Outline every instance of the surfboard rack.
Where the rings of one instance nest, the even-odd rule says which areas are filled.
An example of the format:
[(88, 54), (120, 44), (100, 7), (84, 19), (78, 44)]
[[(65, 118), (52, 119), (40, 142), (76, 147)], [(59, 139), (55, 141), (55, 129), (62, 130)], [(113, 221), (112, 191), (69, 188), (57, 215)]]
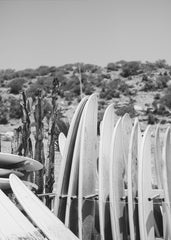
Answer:
[(161, 189), (154, 189), (152, 192), (152, 196), (147, 199), (150, 201), (152, 201), (158, 199), (156, 200), (160, 200), (164, 202), (165, 200), (164, 195), (164, 191)]
[(91, 194), (93, 195), (88, 195), (83, 197), (83, 200), (94, 199), (94, 200), (98, 200), (98, 194)]
[(55, 197), (55, 193), (45, 193), (41, 194), (38, 194), (36, 195), (40, 198), (46, 197), (53, 198)]
[(156, 195), (155, 195), (150, 198), (147, 199), (150, 201), (156, 200), (154, 199), (160, 200), (164, 202), (165, 199), (160, 197), (160, 195), (158, 194)]
[(60, 194), (59, 199), (67, 198), (69, 196), (64, 194), (62, 195), (61, 196)]
[(126, 201), (128, 201), (128, 197), (126, 196), (124, 196), (119, 199), (122, 201), (128, 202)]

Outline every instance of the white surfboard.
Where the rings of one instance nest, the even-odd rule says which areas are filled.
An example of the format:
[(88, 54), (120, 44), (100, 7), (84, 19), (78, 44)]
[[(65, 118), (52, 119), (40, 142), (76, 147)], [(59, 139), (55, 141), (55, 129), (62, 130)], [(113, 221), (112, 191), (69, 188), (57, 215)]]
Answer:
[(10, 178), (10, 184), (13, 191), (17, 199), (25, 211), (35, 224), (43, 233), (49, 240), (78, 240), (78, 238), (67, 228), (65, 226), (44, 204), (26, 187), (18, 177), (11, 173)]
[(152, 130), (150, 125), (148, 125), (145, 131), (142, 142), (140, 156), (138, 167), (138, 198), (139, 202), (138, 203), (139, 221), (140, 235), (141, 239), (146, 240), (155, 240), (154, 223), (153, 202), (154, 201), (149, 201), (149, 199), (152, 194), (152, 165), (151, 144), (151, 132)]
[(162, 148), (161, 141), (160, 128), (160, 124), (158, 124), (156, 128), (155, 134), (154, 151), (154, 158), (155, 172), (157, 184), (157, 186), (160, 190), (163, 187), (162, 182)]
[(91, 239), (93, 233), (95, 221), (95, 201), (93, 197), (96, 193), (97, 175), (97, 159), (98, 155), (97, 150), (97, 112), (98, 108), (97, 99), (97, 94), (92, 94), (89, 98), (86, 104), (83, 114), (83, 123), (81, 135), (80, 159), (79, 172), (79, 184), (78, 199), (79, 221), (79, 236), (80, 240), (85, 239)]
[(164, 204), (163, 202), (164, 214), (164, 237), (167, 239), (171, 239), (171, 227), (170, 229), (171, 223), (171, 135), (170, 137), (171, 132), (170, 125), (169, 128), (168, 126), (164, 135), (163, 151), (162, 154), (163, 159), (162, 164), (162, 183), (164, 191), (165, 199)]
[(59, 179), (58, 177), (56, 196), (54, 200), (54, 214), (60, 218), (64, 223), (65, 221), (65, 215), (67, 198), (69, 183), (72, 160), (75, 143), (75, 141), (80, 120), (82, 113), (88, 98), (84, 97), (79, 104), (75, 112), (70, 125), (66, 140), (64, 151), (64, 155), (63, 155), (59, 173)]
[(13, 154), (0, 152), (0, 166), (1, 168), (16, 169), (20, 170), (18, 169), (24, 170), (29, 172), (34, 171), (35, 171), (39, 170), (43, 168), (43, 165), (39, 162), (31, 158), (23, 156), (21, 156)]
[[(154, 188), (161, 189), (163, 189), (162, 170), (163, 172), (162, 148), (161, 133), (160, 124), (157, 124), (154, 135), (154, 163), (153, 182)], [(158, 236), (164, 235), (163, 234), (163, 232), (167, 232), (163, 229), (166, 229), (166, 224), (167, 226), (166, 219), (165, 210), (167, 210), (168, 209), (164, 207), (164, 203), (160, 201), (156, 200), (159, 202), (155, 202), (154, 205), (154, 213), (155, 225), (157, 230)]]
[(76, 138), (74, 149), (74, 152), (72, 162), (70, 178), (68, 192), (66, 210), (65, 221), (65, 225), (70, 228), (72, 232), (74, 232), (78, 237), (78, 178), (79, 168), (80, 152), (81, 136), (83, 121), (83, 116), (82, 114), (79, 125)]
[[(128, 157), (129, 145), (132, 129), (132, 121), (128, 113), (125, 113), (123, 117), (122, 118), (122, 133), (123, 149), (124, 155), (125, 167), (126, 171), (127, 171)], [(127, 172), (126, 173), (126, 178), (127, 176)], [(127, 179), (124, 180), (127, 181)]]
[(19, 239), (38, 240), (43, 240), (44, 238), (40, 233), (20, 211), (4, 193), (0, 190), (0, 210), (1, 214), (0, 221), (0, 239), (4, 240), (8, 239), (12, 239), (16, 240)]
[(10, 174), (13, 173), (19, 177), (23, 177), (24, 175), (22, 172), (16, 171), (12, 169), (10, 169), (0, 168), (0, 177), (9, 177)]
[(165, 195), (166, 199), (165, 200), (170, 206), (171, 209), (171, 162), (171, 138), (170, 133), (171, 135), (171, 131), (170, 127), (168, 127), (165, 134), (164, 139), (163, 159), (163, 182), (165, 191)]
[(59, 149), (62, 156), (63, 158), (64, 156), (64, 152), (66, 141), (66, 137), (63, 132), (60, 132), (59, 137), (58, 135)]
[(112, 139), (110, 155), (110, 170), (109, 175), (110, 183), (110, 212), (112, 228), (113, 239), (121, 240), (125, 239), (128, 234), (127, 229), (127, 223), (125, 214), (126, 208), (126, 204), (125, 200), (121, 201), (126, 198), (125, 191), (125, 185), (124, 181), (125, 177), (125, 164), (123, 147), (122, 142), (123, 141), (122, 137), (122, 120), (120, 117), (117, 122), (113, 132)]
[(100, 235), (102, 240), (106, 239), (107, 240), (112, 239), (111, 228), (110, 218), (109, 203), (109, 178), (110, 156), (110, 150), (112, 138), (112, 134), (118, 117), (115, 115), (114, 108), (114, 104), (110, 104), (107, 108), (104, 114), (103, 119), (101, 123), (100, 139), (99, 154), (99, 211), (100, 231)]
[[(3, 190), (7, 190), (11, 189), (10, 185), (9, 178), (0, 178), (0, 189)], [(23, 181), (24, 184), (30, 189), (32, 189), (37, 190), (38, 188), (39, 187), (35, 184), (28, 181)]]
[(135, 240), (140, 239), (139, 231), (138, 210), (138, 198), (137, 200), (138, 194), (138, 167), (140, 154), (140, 150), (142, 141), (142, 135), (139, 124), (138, 118), (135, 118), (134, 125), (131, 134), (130, 142), (129, 146), (128, 163), (128, 206), (129, 220), (130, 238), (131, 240)]

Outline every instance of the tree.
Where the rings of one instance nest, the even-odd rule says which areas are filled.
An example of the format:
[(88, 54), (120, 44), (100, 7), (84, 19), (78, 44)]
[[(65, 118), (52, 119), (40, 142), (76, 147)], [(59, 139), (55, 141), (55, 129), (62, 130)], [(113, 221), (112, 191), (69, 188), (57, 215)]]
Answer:
[(126, 77), (127, 77), (139, 74), (141, 69), (141, 62), (137, 61), (130, 61), (132, 62), (127, 62), (123, 65), (122, 69), (121, 76)]

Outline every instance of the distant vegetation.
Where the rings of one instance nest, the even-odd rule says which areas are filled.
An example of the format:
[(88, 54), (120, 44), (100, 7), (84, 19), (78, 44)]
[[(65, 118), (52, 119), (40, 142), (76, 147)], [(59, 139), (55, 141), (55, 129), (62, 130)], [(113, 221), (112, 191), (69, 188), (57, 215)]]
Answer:
[[(10, 118), (20, 118), (22, 114), (20, 108), (20, 93), (25, 90), (27, 97), (31, 97), (34, 101), (38, 95), (40, 90), (42, 91), (44, 97), (47, 101), (46, 112), (48, 113), (52, 107), (50, 101), (47, 100), (51, 96), (52, 90), (52, 86), (54, 77), (58, 78), (60, 85), (59, 97), (69, 104), (70, 104), (76, 99), (80, 100), (80, 87), (82, 87), (83, 95), (89, 95), (95, 91), (99, 93), (101, 111), (105, 108), (109, 101), (118, 101), (123, 97), (136, 99), (137, 92), (156, 92), (152, 107), (152, 113), (157, 114), (163, 114), (171, 110), (171, 88), (170, 84), (171, 80), (171, 66), (168, 65), (165, 60), (158, 60), (154, 63), (148, 62), (143, 63), (139, 61), (123, 61), (109, 62), (105, 68), (91, 64), (78, 63), (72, 64), (68, 64), (59, 67), (51, 66), (41, 66), (36, 69), (26, 69), (18, 71), (11, 69), (0, 70), (0, 87), (1, 91), (0, 106), (0, 123), (6, 124)], [(128, 103), (116, 109), (119, 115), (126, 111), (130, 112), (133, 115), (135, 115), (133, 104), (132, 105)], [(4, 91), (12, 97), (9, 98), (5, 97)], [(138, 79), (135, 85), (131, 80)]]

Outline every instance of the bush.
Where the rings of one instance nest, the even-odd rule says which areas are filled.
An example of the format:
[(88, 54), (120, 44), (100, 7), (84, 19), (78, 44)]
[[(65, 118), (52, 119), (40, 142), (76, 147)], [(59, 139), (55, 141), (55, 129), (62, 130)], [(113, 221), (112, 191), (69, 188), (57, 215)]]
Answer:
[[(80, 83), (78, 78), (76, 77), (78, 76), (73, 76), (69, 79), (67, 79), (62, 83), (61, 88), (64, 93), (64, 96), (66, 96), (66, 92), (70, 92), (70, 97), (69, 95), (70, 101), (72, 97), (79, 96), (80, 94)], [(68, 96), (68, 93), (67, 94)]]
[(150, 91), (154, 91), (156, 88), (155, 83), (151, 80), (150, 79), (146, 82), (145, 83), (144, 85), (141, 89), (141, 91), (147, 91), (145, 92)]
[(141, 65), (143, 66), (142, 67), (144, 72), (148, 72), (151, 73), (153, 71), (157, 70), (157, 68), (155, 64), (151, 62), (146, 61), (146, 63)]
[(117, 109), (116, 112), (116, 113), (118, 116), (122, 116), (126, 113), (127, 113), (131, 116), (129, 117), (135, 117), (136, 113), (135, 108), (134, 110), (134, 105), (133, 104), (129, 104), (127, 105), (126, 105)]
[(47, 66), (41, 66), (37, 68), (36, 71), (37, 72), (39, 76), (44, 76), (50, 73), (50, 68)]
[(167, 76), (163, 75), (165, 76), (158, 76), (156, 80), (156, 88), (158, 89), (162, 89), (167, 87), (167, 84), (170, 79), (170, 78), (171, 77)]
[(148, 112), (148, 116), (147, 123), (151, 125), (154, 125), (157, 121), (156, 117), (150, 112), (149, 114)]
[(7, 69), (5, 70), (1, 70), (0, 75), (2, 76), (3, 80), (12, 80), (10, 79), (16, 78), (16, 74), (15, 70), (11, 69)]
[(7, 124), (8, 122), (8, 110), (7, 106), (3, 103), (1, 101), (0, 106), (0, 124)]
[(118, 70), (118, 66), (114, 63), (108, 63), (107, 66), (107, 70), (110, 71), (117, 71)]
[(90, 83), (91, 84), (88, 84), (84, 85), (83, 90), (83, 91), (85, 95), (91, 95), (95, 90), (94, 86)]
[(101, 90), (100, 94), (100, 98), (106, 98), (104, 99), (109, 100), (113, 98), (119, 98), (120, 96), (119, 90), (118, 92), (116, 89), (106, 88), (105, 90), (104, 86)]
[(14, 98), (12, 98), (11, 97), (10, 102), (9, 117), (12, 118), (20, 119), (22, 116), (22, 108), (20, 104), (20, 101)]
[(166, 60), (162, 59), (160, 59), (155, 62), (155, 66), (158, 68), (167, 68), (168, 65), (167, 64)]
[(145, 74), (143, 74), (142, 79), (143, 82), (145, 82), (149, 81), (149, 79), (147, 75)]
[(161, 103), (159, 102), (161, 101), (155, 100), (154, 100), (152, 104), (154, 109), (153, 113), (156, 114), (161, 115), (165, 116), (164, 115), (168, 114), (168, 111), (167, 111), (165, 106)]
[(131, 76), (136, 75), (142, 72), (141, 63), (138, 61), (130, 61), (132, 62), (128, 62), (123, 65), (122, 69), (121, 76), (126, 78), (127, 77)]
[(27, 89), (26, 93), (27, 97), (32, 97), (33, 99), (37, 96), (38, 96), (40, 90), (44, 90), (45, 94), (46, 93), (45, 95), (51, 91), (52, 87), (53, 77), (42, 77), (38, 78), (36, 82), (30, 85), (31, 86)]
[(104, 76), (100, 74), (96, 76), (90, 74), (88, 77), (89, 81), (90, 82), (97, 87), (101, 87), (102, 84), (104, 79), (103, 77)]
[(103, 85), (101, 89), (100, 96), (102, 98), (106, 98), (108, 100), (114, 98), (118, 98), (120, 97), (120, 93), (125, 94), (123, 95), (128, 95), (130, 94), (130, 90), (128, 85), (123, 81), (120, 79), (119, 78), (109, 81), (105, 82)]
[(164, 96), (160, 98), (160, 104), (161, 104), (168, 107), (170, 110), (171, 108), (171, 87), (170, 85), (166, 91)]
[(159, 93), (156, 93), (154, 97), (155, 100), (159, 100), (161, 96), (160, 95)]
[(99, 70), (99, 66), (91, 64), (84, 64), (84, 71), (87, 72), (95, 73), (96, 72)]
[(52, 111), (52, 104), (46, 99), (45, 98), (43, 104), (44, 108), (43, 106), (44, 114), (43, 115), (47, 117), (49, 117), (51, 115)]
[(23, 87), (24, 82), (25, 84), (25, 79), (21, 78), (17, 78), (13, 80), (8, 84), (8, 86), (10, 89), (10, 93), (17, 94), (19, 94)]

